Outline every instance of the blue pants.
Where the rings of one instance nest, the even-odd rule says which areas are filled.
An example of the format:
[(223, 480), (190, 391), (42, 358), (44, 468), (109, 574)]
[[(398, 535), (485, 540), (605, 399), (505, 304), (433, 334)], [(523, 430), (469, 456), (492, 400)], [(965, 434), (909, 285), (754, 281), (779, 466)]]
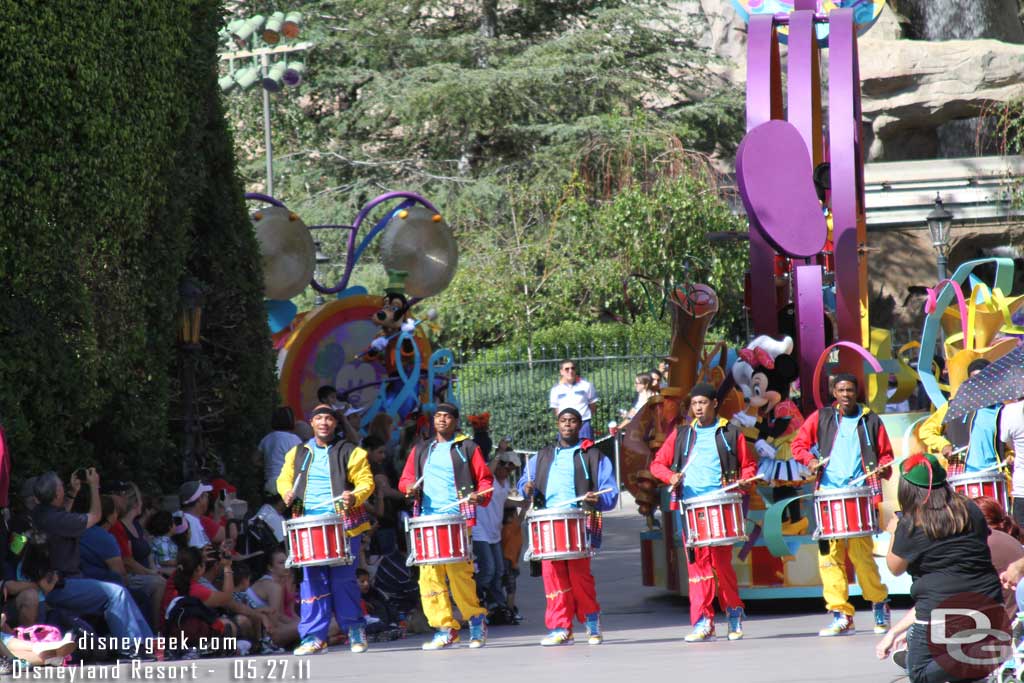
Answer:
[(66, 578), (63, 587), (51, 591), (46, 597), (46, 601), (50, 606), (63, 609), (75, 615), (85, 615), (102, 614), (110, 631), (111, 635), (116, 637), (151, 638), (153, 634), (147, 622), (124, 586), (86, 578)]
[[(361, 595), (356, 578), (357, 563), (349, 565), (303, 567), (303, 579), (300, 589), (301, 598), (299, 632), (300, 638), (315, 637), (323, 641), (327, 640), (332, 611), (341, 629), (346, 630), (354, 626), (363, 625), (364, 621), (361, 603)], [(361, 539), (357, 536), (349, 539), (352, 557), (358, 559)]]
[(579, 435), (580, 439), (594, 439), (594, 434), (591, 422), (591, 420), (586, 420), (582, 422), (582, 423)]
[(506, 598), (503, 587), (504, 559), (500, 542), (491, 543), (486, 541), (473, 541), (473, 551), (477, 567), (477, 574), (476, 581), (478, 588), (483, 594), (486, 607), (491, 608), (497, 605), (506, 605)]

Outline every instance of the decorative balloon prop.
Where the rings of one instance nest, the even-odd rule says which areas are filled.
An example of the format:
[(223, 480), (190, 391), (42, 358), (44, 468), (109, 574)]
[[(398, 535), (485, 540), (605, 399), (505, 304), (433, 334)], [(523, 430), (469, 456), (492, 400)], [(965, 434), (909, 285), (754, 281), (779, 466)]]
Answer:
[(285, 300), (301, 294), (312, 278), (315, 261), (315, 247), (308, 228), (298, 215), (283, 206), (269, 206), (256, 211), (252, 216), (257, 239), (260, 245), (266, 297), (273, 300)]

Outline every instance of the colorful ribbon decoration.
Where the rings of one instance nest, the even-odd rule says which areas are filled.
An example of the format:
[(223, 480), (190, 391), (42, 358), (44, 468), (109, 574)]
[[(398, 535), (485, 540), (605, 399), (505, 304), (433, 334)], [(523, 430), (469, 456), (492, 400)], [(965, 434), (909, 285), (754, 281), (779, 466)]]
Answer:
[(813, 378), (813, 396), (817, 407), (820, 408), (824, 405), (821, 398), (820, 383), (821, 385), (821, 372), (828, 357), (831, 351), (839, 347), (843, 347), (856, 351), (871, 367), (877, 373), (882, 373), (883, 369), (877, 358), (867, 350), (860, 345), (852, 342), (844, 341), (839, 341), (825, 348), (818, 360), (815, 367)]

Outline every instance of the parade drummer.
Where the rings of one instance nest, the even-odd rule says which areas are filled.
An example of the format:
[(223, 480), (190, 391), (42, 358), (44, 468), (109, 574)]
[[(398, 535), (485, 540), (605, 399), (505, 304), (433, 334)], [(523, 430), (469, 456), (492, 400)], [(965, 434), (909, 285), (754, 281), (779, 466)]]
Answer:
[[(580, 437), (583, 419), (579, 411), (571, 407), (565, 407), (557, 415), (558, 442), (542, 449), (530, 460), (517, 487), (525, 498), (532, 497), (535, 508), (551, 509), (570, 505), (587, 509), (591, 541), (599, 545), (600, 513), (614, 508), (618, 498), (618, 488), (612, 463), (591, 441)], [(541, 642), (544, 647), (573, 644), (573, 617), (585, 625), (589, 644), (596, 645), (603, 641), (600, 623), (600, 609), (589, 557), (573, 559), (541, 561), (542, 577), (546, 598), (545, 623), (550, 632)]]
[[(486, 506), (489, 502), (493, 478), (479, 447), (467, 435), (457, 434), (459, 415), (458, 407), (449, 403), (439, 403), (433, 415), (435, 438), (418, 442), (410, 452), (398, 486), (400, 491), (409, 495), (419, 495), (423, 515), (441, 514), (448, 509), (455, 513), (456, 504), (464, 497), (467, 504), (458, 506), (463, 515), (472, 517), (476, 505)], [(437, 630), (433, 638), (422, 646), (424, 650), (441, 650), (458, 642), (460, 625), (453, 615), (449, 594), (449, 588), (463, 618), (468, 619), (470, 628), (470, 648), (481, 648), (486, 642), (486, 609), (480, 604), (473, 575), (473, 562), (469, 560), (450, 563), (419, 566), (419, 584), (422, 606), (429, 624)], [(422, 486), (414, 486), (422, 477)]]
[[(858, 384), (854, 374), (840, 373), (833, 376), (834, 405), (820, 409), (808, 416), (791, 445), (794, 457), (817, 473), (817, 490), (850, 488), (859, 477), (873, 491), (875, 504), (881, 501), (881, 477), (888, 479), (892, 469), (885, 466), (893, 461), (892, 447), (881, 419), (866, 406), (857, 402)], [(855, 609), (849, 601), (849, 588), (846, 571), (846, 557), (851, 559), (864, 597), (873, 603), (874, 630), (876, 634), (884, 634), (890, 629), (890, 614), (887, 589), (883, 583), (873, 556), (873, 538), (869, 535), (819, 541), (819, 571), (823, 587), (823, 596), (833, 621), (818, 633), (820, 637), (855, 634), (854, 620)], [(820, 461), (810, 450), (818, 446)]]
[[(310, 422), (314, 435), (312, 439), (291, 449), (287, 454), (277, 482), (277, 489), (287, 506), (296, 503), (301, 508), (295, 511), (302, 516), (340, 514), (349, 539), (351, 558), (359, 558), (360, 535), (370, 528), (370, 519), (363, 506), (374, 489), (374, 481), (365, 450), (336, 434), (337, 420), (334, 407), (320, 403), (314, 408)], [(360, 592), (356, 577), (355, 562), (343, 565), (303, 567), (299, 631), (301, 642), (294, 655), (308, 655), (326, 652), (328, 634), (332, 613), (341, 629), (347, 629), (351, 652), (366, 652), (367, 646)]]
[[(963, 472), (973, 472), (990, 469), (1004, 460), (1005, 447), (999, 435), (1003, 406), (999, 403), (969, 413), (962, 418), (943, 425), (949, 406), (948, 402), (939, 408), (922, 423), (919, 432), (920, 438), (929, 451), (941, 454), (947, 462), (946, 466), (949, 474), (953, 475)], [(974, 377), (991, 363), (987, 360), (979, 357), (968, 365), (968, 377)], [(954, 456), (954, 452), (967, 447), (966, 456)]]
[[(745, 480), (755, 476), (758, 462), (748, 451), (746, 440), (738, 428), (717, 414), (716, 390), (711, 384), (699, 383), (689, 392), (690, 408), (695, 418), (691, 424), (677, 427), (660, 447), (649, 469), (653, 475), (674, 489), (682, 484), (682, 496), (684, 500), (714, 492), (738, 479)], [(719, 604), (727, 613), (729, 641), (741, 639), (743, 635), (742, 622), (744, 607), (739, 595), (737, 578), (732, 563), (732, 545), (695, 546), (687, 551), (687, 564), (692, 632), (685, 637), (686, 642), (700, 642), (715, 638), (715, 612), (713, 604), (716, 593), (716, 576)]]

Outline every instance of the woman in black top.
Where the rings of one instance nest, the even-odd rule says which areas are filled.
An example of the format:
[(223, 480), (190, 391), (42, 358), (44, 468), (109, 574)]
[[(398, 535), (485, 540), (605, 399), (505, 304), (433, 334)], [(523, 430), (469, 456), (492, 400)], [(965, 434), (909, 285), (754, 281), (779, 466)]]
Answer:
[[(1009, 626), (1002, 602), (1001, 587), (986, 540), (990, 530), (978, 506), (946, 484), (946, 473), (934, 456), (917, 454), (907, 459), (902, 466), (902, 476), (898, 485), (898, 499), (902, 513), (892, 532), (892, 543), (886, 559), (890, 571), (897, 576), (909, 570), (913, 580), (911, 595), (915, 603), (913, 623), (909, 629), (907, 667), (911, 683), (936, 683), (982, 679), (1004, 660), (1008, 652)], [(985, 633), (967, 634), (969, 629), (988, 629)]]

